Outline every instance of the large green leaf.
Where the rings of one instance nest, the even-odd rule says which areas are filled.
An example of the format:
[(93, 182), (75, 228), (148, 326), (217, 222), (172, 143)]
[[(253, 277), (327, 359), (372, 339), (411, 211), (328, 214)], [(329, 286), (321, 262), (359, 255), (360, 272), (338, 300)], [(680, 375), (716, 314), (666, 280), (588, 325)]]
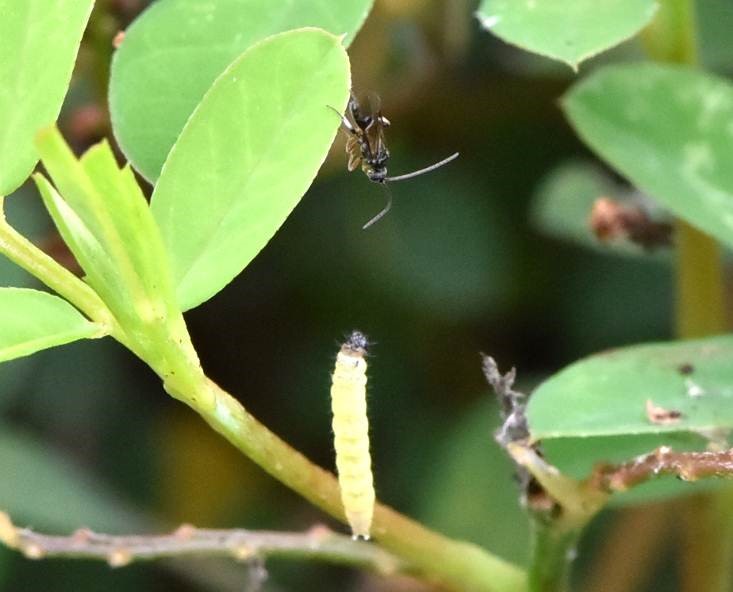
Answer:
[(38, 157), (33, 141), (37, 130), (55, 122), (68, 87), (81, 38), (93, 5), (93, 0), (0, 0), (0, 101), (0, 195), (7, 195), (21, 185), (33, 169)]
[(189, 120), (166, 161), (152, 199), (152, 211), (160, 226), (172, 263), (180, 307), (186, 310), (208, 299), (233, 279), (261, 250), (284, 221), (310, 185), (326, 155), (338, 128), (339, 119), (329, 108), (341, 109), (345, 105), (350, 85), (348, 57), (338, 38), (319, 29), (300, 29), (271, 37), (249, 49), (219, 77)]
[(483, 0), (476, 14), (482, 25), (503, 40), (527, 50), (565, 62), (576, 70), (580, 62), (616, 45), (634, 35), (649, 22), (656, 9), (656, 0)]
[(45, 292), (22, 288), (0, 288), (0, 362), (32, 354), (43, 349), (72, 342), (80, 339), (101, 336), (101, 327), (87, 320), (65, 300)]
[(110, 106), (115, 134), (124, 152), (136, 168), (151, 181), (158, 178), (164, 160), (194, 109), (219, 74), (246, 49), (270, 35), (305, 26), (321, 27), (336, 35), (346, 34), (345, 43), (349, 44), (370, 11), (373, 0), (342, 0), (338, 3), (321, 0), (302, 0), (287, 2), (268, 0), (160, 0), (149, 7), (128, 29), (124, 40), (113, 60), (110, 85)]
[(728, 244), (733, 244), (733, 86), (726, 80), (686, 68), (651, 64), (636, 64), (603, 68), (574, 87), (565, 97), (563, 103), (568, 117), (584, 141), (637, 186), (660, 201), (676, 214)]
[[(530, 399), (527, 412), (532, 435), (534, 439), (682, 432), (710, 433), (716, 430), (733, 428), (733, 335), (698, 340), (634, 346), (597, 354), (569, 366), (540, 385)], [(664, 408), (682, 412), (679, 421), (668, 423), (653, 423), (647, 416), (645, 409), (647, 401)]]

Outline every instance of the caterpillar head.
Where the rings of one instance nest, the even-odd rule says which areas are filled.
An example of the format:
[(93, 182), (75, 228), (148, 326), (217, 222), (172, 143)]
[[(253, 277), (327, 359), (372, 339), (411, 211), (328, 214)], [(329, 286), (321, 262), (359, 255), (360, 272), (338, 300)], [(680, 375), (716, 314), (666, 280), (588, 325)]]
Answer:
[(352, 332), (344, 343), (342, 349), (349, 352), (360, 355), (366, 355), (369, 347), (369, 342), (366, 336), (359, 331), (355, 330)]

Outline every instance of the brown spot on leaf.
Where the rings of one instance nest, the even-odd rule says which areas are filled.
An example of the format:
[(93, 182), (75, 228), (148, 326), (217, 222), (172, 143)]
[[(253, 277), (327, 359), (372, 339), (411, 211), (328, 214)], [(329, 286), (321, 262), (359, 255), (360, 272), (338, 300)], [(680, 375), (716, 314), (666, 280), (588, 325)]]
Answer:
[(668, 409), (655, 405), (652, 401), (648, 399), (645, 406), (646, 414), (649, 421), (654, 424), (661, 425), (667, 425), (676, 423), (682, 419), (682, 413), (678, 410), (672, 409)]
[(693, 373), (695, 369), (692, 363), (682, 363), (677, 366), (677, 369), (680, 374), (685, 375), (689, 375)]

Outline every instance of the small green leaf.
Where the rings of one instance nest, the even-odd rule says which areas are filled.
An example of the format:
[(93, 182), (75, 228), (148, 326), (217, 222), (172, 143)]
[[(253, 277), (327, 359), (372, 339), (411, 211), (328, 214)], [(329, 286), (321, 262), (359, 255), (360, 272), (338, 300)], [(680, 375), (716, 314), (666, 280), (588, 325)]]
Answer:
[[(733, 336), (722, 336), (700, 340), (644, 345), (613, 350), (589, 357), (569, 366), (540, 385), (530, 398), (527, 414), (533, 439), (683, 432), (710, 433), (733, 428), (733, 367), (730, 363), (733, 352)], [(647, 400), (664, 409), (681, 412), (680, 420), (667, 423), (655, 423), (648, 418), (646, 411)]]
[(574, 87), (565, 97), (563, 103), (567, 115), (583, 140), (639, 188), (661, 202), (675, 214), (729, 245), (733, 245), (733, 86), (726, 80), (686, 68), (653, 64), (636, 64), (602, 68)]
[(306, 26), (320, 27), (336, 35), (346, 35), (344, 42), (348, 44), (362, 25), (374, 0), (344, 0), (334, 3), (317, 0), (299, 0), (295, 2), (280, 2), (269, 0), (161, 0), (151, 5), (127, 30), (124, 41), (113, 58), (110, 85), (110, 106), (114, 131), (121, 147), (134, 166), (152, 182), (157, 179), (167, 155), (194, 109), (216, 78), (232, 61), (249, 47), (271, 35)]
[(93, 0), (21, 0), (0, 0), (0, 106), (0, 195), (7, 195), (21, 185), (31, 172), (38, 158), (34, 142), (35, 132), (56, 120), (69, 84), (80, 41), (93, 5)]
[[(119, 259), (128, 259), (132, 271), (142, 282), (142, 291), (152, 300), (157, 300), (157, 295), (172, 296), (172, 287), (167, 259), (158, 227), (150, 211), (148, 203), (129, 166), (119, 169), (108, 142), (104, 141), (89, 149), (80, 160), (83, 170), (94, 185), (97, 194), (103, 198), (101, 205), (105, 208), (98, 212), (98, 219), (103, 220), (108, 215), (110, 225), (115, 227), (109, 230), (108, 250), (112, 253), (119, 253)], [(114, 241), (120, 241), (115, 246)]]
[(45, 177), (36, 173), (33, 177), (46, 208), (65, 242), (86, 274), (86, 279), (106, 303), (114, 302), (125, 290), (124, 282), (104, 248), (77, 214), (58, 193)]
[(618, 44), (636, 34), (651, 20), (657, 6), (655, 0), (483, 0), (476, 15), (483, 26), (503, 40), (526, 50), (565, 62), (575, 70), (581, 62)]
[(189, 120), (166, 162), (152, 199), (152, 211), (159, 224), (172, 262), (179, 303), (183, 310), (194, 307), (214, 295), (244, 269), (280, 227), (310, 185), (326, 155), (339, 125), (339, 119), (329, 108), (341, 109), (345, 104), (350, 86), (348, 58), (338, 38), (319, 29), (302, 29), (273, 36), (248, 50), (219, 77)]
[(138, 323), (140, 319), (162, 318), (166, 307), (176, 303), (163, 243), (147, 202), (129, 167), (119, 168), (106, 141), (92, 147), (78, 161), (54, 126), (38, 135), (38, 145), (44, 164), (60, 191), (60, 195), (41, 177), (36, 180), (47, 207), (64, 238), (85, 271), (89, 282), (119, 318)]
[(100, 326), (89, 321), (67, 302), (56, 296), (36, 290), (20, 288), (0, 288), (0, 361), (5, 361), (29, 355), (41, 350), (86, 338), (99, 337), (103, 334)]

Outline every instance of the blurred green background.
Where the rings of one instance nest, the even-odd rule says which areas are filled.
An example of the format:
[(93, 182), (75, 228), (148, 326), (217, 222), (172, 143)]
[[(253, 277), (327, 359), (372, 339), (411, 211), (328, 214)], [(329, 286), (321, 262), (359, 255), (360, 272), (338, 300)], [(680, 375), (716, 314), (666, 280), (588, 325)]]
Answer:
[[(380, 0), (350, 50), (355, 90), (378, 92), (389, 120), (390, 173), (402, 174), (460, 150), (461, 158), (437, 172), (393, 186), (394, 209), (367, 232), (360, 226), (383, 207), (383, 194), (360, 173), (347, 174), (341, 137), (314, 185), (271, 243), (226, 290), (186, 316), (206, 371), (270, 428), (322, 466), (333, 467), (328, 390), (333, 359), (342, 338), (357, 327), (375, 342), (370, 360), (370, 411), (377, 492), (383, 501), (445, 533), (476, 542), (519, 564), (527, 559), (527, 525), (519, 506), (511, 467), (492, 440), (498, 413), (480, 371), (479, 350), (493, 355), (502, 368), (518, 367), (520, 386), (529, 391), (540, 379), (579, 357), (604, 348), (671, 337), (672, 275), (667, 259), (610, 254), (552, 234), (582, 235), (588, 201), (607, 191), (622, 193), (625, 188), (601, 165), (589, 170), (592, 159), (564, 121), (556, 100), (575, 78), (567, 67), (519, 51), (481, 31), (468, 0)], [(170, 530), (183, 521), (202, 526), (298, 530), (320, 522), (345, 530), (264, 474), (210, 430), (191, 411), (166, 396), (150, 371), (114, 342), (80, 342), (3, 365), (0, 371), (0, 505), (20, 524), (63, 533), (84, 525), (100, 531), (124, 533)], [(115, 572), (97, 563), (60, 561), (31, 562), (0, 548), (0, 590), (244, 590), (252, 578), (247, 566), (221, 561), (139, 564)], [(659, 509), (646, 508), (619, 515), (607, 513), (594, 523), (581, 548), (577, 589), (602, 590), (595, 583), (612, 560), (605, 543), (621, 537), (615, 549), (628, 573), (640, 573), (630, 590), (674, 590), (673, 577), (662, 578), (675, 554), (652, 518)], [(79, 150), (109, 133), (105, 93), (113, 38), (147, 3), (141, 0), (99, 0), (93, 14), (61, 121), (62, 129)], [(266, 590), (422, 590), (415, 582), (389, 580), (330, 566), (268, 560)], [(733, 9), (726, 0), (699, 3), (704, 59), (710, 69), (733, 74)], [(35, 191), (26, 186), (7, 202), (11, 221), (60, 258), (70, 259), (41, 210)], [(642, 57), (633, 40), (581, 68), (581, 76), (599, 63)], [(649, 550), (631, 550), (622, 529), (649, 521)], [(32, 280), (3, 261), (0, 266), (2, 285), (33, 285)]]

